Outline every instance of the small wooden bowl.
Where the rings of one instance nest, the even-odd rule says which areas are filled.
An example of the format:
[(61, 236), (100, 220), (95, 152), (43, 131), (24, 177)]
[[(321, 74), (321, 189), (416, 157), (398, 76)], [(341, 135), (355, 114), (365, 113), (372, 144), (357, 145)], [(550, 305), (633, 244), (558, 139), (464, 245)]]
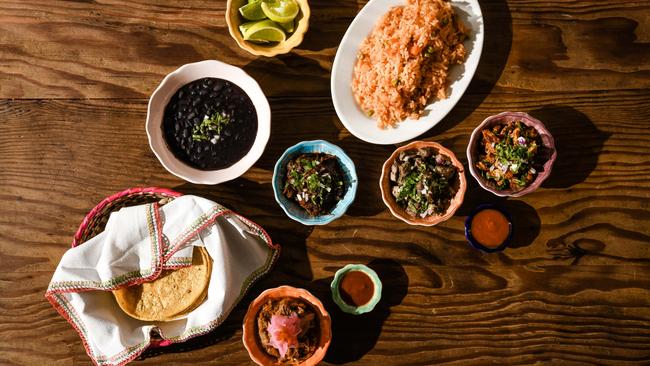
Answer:
[(272, 57), (281, 54), (285, 54), (289, 52), (303, 41), (304, 35), (307, 31), (309, 26), (310, 8), (307, 0), (296, 0), (300, 8), (298, 15), (293, 21), (296, 22), (294, 32), (288, 35), (288, 38), (282, 42), (269, 45), (259, 44), (253, 42), (245, 41), (238, 27), (245, 21), (239, 12), (239, 8), (247, 3), (247, 0), (227, 0), (226, 19), (230, 34), (241, 48), (254, 55), (261, 56)]
[[(461, 205), (463, 201), (466, 189), (466, 181), (463, 164), (457, 159), (454, 153), (437, 142), (416, 141), (396, 149), (384, 164), (382, 169), (382, 173), (380, 179), (380, 186), (383, 200), (386, 205), (394, 216), (411, 225), (432, 226), (451, 218)], [(394, 161), (402, 151), (413, 150), (426, 147), (433, 148), (451, 159), (453, 165), (458, 169), (459, 187), (455, 195), (451, 200), (450, 205), (447, 210), (443, 215), (433, 215), (423, 218), (410, 216), (402, 207), (398, 205), (391, 192), (391, 185), (389, 177), (391, 168)]]
[[(551, 175), (552, 168), (557, 156), (554, 140), (551, 134), (542, 122), (524, 112), (503, 112), (498, 114), (487, 117), (472, 133), (466, 151), (470, 173), (477, 181), (482, 188), (500, 197), (519, 197), (534, 191)], [(474, 165), (478, 159), (479, 151), (479, 141), (481, 140), (482, 130), (492, 127), (497, 124), (501, 124), (516, 120), (520, 121), (527, 126), (535, 128), (539, 134), (544, 148), (543, 152), (545, 161), (543, 168), (538, 174), (534, 181), (525, 188), (519, 191), (507, 190), (499, 190), (482, 177), (479, 171)]]
[(319, 346), (312, 356), (296, 366), (313, 366), (321, 362), (324, 357), (331, 342), (331, 319), (327, 311), (319, 299), (306, 290), (287, 286), (280, 286), (280, 287), (269, 289), (263, 292), (250, 304), (243, 321), (243, 343), (253, 361), (257, 364), (263, 366), (277, 365), (277, 361), (266, 353), (259, 342), (256, 328), (257, 316), (262, 306), (270, 299), (290, 297), (300, 299), (311, 305), (316, 311), (319, 320), (320, 334)]

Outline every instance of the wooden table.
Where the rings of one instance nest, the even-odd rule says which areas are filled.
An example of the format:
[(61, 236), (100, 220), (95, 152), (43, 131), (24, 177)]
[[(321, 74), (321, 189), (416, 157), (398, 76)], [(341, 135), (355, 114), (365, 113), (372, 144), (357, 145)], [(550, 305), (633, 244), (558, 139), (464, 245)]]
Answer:
[[(284, 249), (276, 270), (257, 284), (220, 330), (186, 345), (193, 351), (174, 348), (160, 355), (149, 353), (141, 364), (251, 364), (241, 341), (241, 322), (248, 302), (263, 289), (286, 283), (307, 288), (323, 299), (334, 317), (334, 340), (326, 360), (334, 364), (349, 362), (368, 365), (593, 364), (650, 365), (650, 1), (480, 1), (485, 19), (486, 40), (479, 69), (465, 96), (442, 122), (422, 137), (449, 146), (463, 161), (470, 132), (487, 116), (508, 110), (526, 111), (545, 122), (557, 140), (559, 156), (552, 175), (539, 191), (518, 199), (501, 200), (481, 189), (471, 177), (464, 205), (453, 219), (431, 228), (409, 226), (394, 218), (382, 204), (377, 182), (382, 164), (395, 147), (370, 145), (350, 135), (337, 118), (330, 97), (330, 71), (338, 42), (364, 1), (310, 0), (313, 14), (309, 33), (300, 48), (285, 56), (258, 59), (240, 50), (230, 37), (224, 21), (225, 1), (106, 0), (102, 1), (0, 0), (0, 365), (52, 365), (91, 364), (76, 333), (44, 299), (44, 291), (57, 264), (85, 213), (104, 197), (132, 186), (161, 186), (214, 199), (261, 224)], [(164, 76), (184, 63), (214, 58), (241, 67), (257, 79), (272, 104), (273, 132), (265, 153), (258, 163), (238, 180), (216, 186), (191, 185), (166, 172), (149, 149), (144, 129), (148, 97)], [(324, 227), (305, 227), (287, 218), (272, 198), (271, 173), (274, 162), (289, 145), (318, 137), (341, 145), (356, 162), (361, 182), (356, 201), (345, 217)], [(336, 269), (348, 263), (370, 263), (384, 280), (385, 294), (378, 309), (366, 317), (345, 317), (330, 303), (328, 285)], [(503, 253), (487, 255), (470, 248), (463, 235), (464, 217), (477, 203), (500, 202), (515, 214), (516, 243)]]

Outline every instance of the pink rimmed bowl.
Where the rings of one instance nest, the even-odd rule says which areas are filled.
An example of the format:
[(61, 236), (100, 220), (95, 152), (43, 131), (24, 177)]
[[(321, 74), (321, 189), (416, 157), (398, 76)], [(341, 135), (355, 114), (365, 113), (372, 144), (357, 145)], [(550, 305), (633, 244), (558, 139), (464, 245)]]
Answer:
[[(504, 112), (488, 117), (472, 132), (467, 149), (467, 157), (470, 173), (477, 181), (482, 188), (498, 196), (505, 197), (519, 197), (534, 191), (550, 176), (553, 164), (557, 157), (554, 139), (551, 134), (542, 122), (524, 112)], [(482, 134), (482, 130), (493, 127), (494, 125), (506, 123), (512, 121), (520, 121), (527, 126), (535, 128), (540, 136), (544, 149), (541, 153), (545, 155), (543, 167), (533, 182), (525, 188), (519, 191), (507, 190), (499, 190), (482, 177), (480, 173), (475, 167), (475, 163), (478, 159), (479, 151), (479, 144)]]

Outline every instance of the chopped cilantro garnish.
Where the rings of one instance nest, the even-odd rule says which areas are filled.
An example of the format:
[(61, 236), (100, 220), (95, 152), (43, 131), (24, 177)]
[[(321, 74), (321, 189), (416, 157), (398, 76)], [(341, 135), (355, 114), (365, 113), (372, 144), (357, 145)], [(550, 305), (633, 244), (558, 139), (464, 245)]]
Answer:
[[(195, 141), (205, 141), (209, 140), (216, 135), (218, 135), (222, 132), (223, 128), (231, 122), (230, 117), (222, 113), (214, 113), (211, 117), (205, 116), (204, 120), (200, 123), (194, 126), (192, 133), (192, 139)], [(209, 134), (212, 133), (212, 136)]]
[(541, 142), (534, 128), (526, 126), (521, 121), (507, 122), (502, 126), (497, 126), (488, 131), (483, 132), (483, 137), (480, 142), (482, 149), (480, 156), (480, 160), (476, 165), (484, 178), (492, 182), (499, 189), (520, 189), (528, 185), (536, 175), (534, 167), (538, 150)]

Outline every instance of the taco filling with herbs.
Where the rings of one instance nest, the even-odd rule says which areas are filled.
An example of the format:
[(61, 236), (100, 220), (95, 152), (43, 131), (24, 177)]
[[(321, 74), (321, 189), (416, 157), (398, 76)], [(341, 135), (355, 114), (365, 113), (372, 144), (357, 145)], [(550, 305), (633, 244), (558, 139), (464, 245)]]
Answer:
[(286, 169), (286, 175), (283, 192), (284, 196), (296, 202), (312, 216), (316, 216), (329, 213), (343, 197), (345, 192), (344, 176), (337, 158), (333, 155), (321, 153), (309, 153), (300, 155), (288, 163)]
[(390, 172), (391, 192), (397, 202), (410, 216), (424, 218), (436, 214), (442, 214), (446, 212), (452, 200), (459, 188), (458, 170), (448, 156), (441, 154), (434, 148), (419, 148), (414, 150), (402, 151), (394, 161)]
[(519, 191), (525, 188), (533, 182), (542, 166), (539, 151), (542, 146), (541, 139), (536, 129), (525, 125), (520, 121), (513, 121), (502, 124), (498, 124), (489, 128), (482, 130), (482, 135), (479, 141), (479, 158), (475, 165), (483, 178), (497, 189)]

